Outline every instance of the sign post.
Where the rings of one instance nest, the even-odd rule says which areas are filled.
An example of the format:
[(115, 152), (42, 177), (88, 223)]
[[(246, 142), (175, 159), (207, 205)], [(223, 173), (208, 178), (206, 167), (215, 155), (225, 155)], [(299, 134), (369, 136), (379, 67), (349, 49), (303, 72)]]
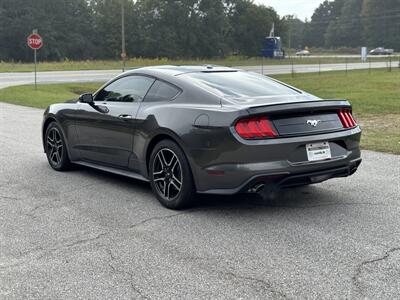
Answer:
[(125, 1), (121, 0), (121, 50), (122, 68), (122, 72), (126, 71), (125, 70), (125, 64), (127, 55), (126, 53), (125, 34), (125, 15), (124, 2)]
[(34, 50), (34, 69), (35, 87), (35, 91), (37, 88), (37, 50), (39, 50), (43, 45), (43, 40), (41, 36), (39, 35), (37, 30), (33, 30), (33, 32), (32, 34), (28, 36), (27, 41), (28, 46), (32, 49)]
[(367, 52), (367, 47), (362, 47), (361, 50), (361, 61), (364, 62), (367, 60), (368, 53)]
[(122, 72), (125, 72), (125, 68), (126, 60), (127, 55), (126, 52), (122, 52), (121, 55), (122, 63), (123, 65)]

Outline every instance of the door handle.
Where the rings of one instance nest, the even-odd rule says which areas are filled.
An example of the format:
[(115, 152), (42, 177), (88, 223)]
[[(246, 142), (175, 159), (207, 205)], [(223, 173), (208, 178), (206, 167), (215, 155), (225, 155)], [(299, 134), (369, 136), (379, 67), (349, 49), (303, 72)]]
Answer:
[(120, 117), (118, 118), (125, 119), (132, 119), (132, 115), (122, 114), (118, 116)]

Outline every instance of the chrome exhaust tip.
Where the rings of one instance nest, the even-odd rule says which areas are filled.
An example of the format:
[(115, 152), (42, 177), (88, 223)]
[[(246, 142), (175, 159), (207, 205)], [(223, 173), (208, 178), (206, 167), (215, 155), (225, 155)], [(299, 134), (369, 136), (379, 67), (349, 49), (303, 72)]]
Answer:
[(248, 190), (249, 193), (259, 193), (264, 189), (265, 185), (264, 183), (258, 183)]

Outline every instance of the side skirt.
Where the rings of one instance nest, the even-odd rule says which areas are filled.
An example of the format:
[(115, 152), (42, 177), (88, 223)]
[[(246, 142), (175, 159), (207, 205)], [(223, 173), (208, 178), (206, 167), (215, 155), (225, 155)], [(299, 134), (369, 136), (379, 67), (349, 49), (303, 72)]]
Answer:
[(103, 166), (88, 162), (82, 161), (72, 161), (72, 163), (96, 169), (115, 174), (120, 175), (147, 182), (150, 180), (137, 173), (135, 173), (131, 171), (124, 170), (111, 167)]

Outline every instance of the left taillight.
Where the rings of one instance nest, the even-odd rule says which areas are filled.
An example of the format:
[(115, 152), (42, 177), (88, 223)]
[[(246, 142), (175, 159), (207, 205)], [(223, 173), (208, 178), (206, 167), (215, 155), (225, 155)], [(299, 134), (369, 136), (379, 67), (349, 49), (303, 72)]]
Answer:
[(346, 109), (344, 110), (340, 110), (338, 113), (341, 123), (342, 121), (343, 128), (352, 128), (358, 125), (352, 115), (351, 111)]
[(251, 118), (247, 118), (241, 119), (236, 123), (235, 128), (236, 132), (244, 139), (257, 139), (270, 138), (274, 138), (278, 135), (268, 118), (264, 117), (253, 117)]

